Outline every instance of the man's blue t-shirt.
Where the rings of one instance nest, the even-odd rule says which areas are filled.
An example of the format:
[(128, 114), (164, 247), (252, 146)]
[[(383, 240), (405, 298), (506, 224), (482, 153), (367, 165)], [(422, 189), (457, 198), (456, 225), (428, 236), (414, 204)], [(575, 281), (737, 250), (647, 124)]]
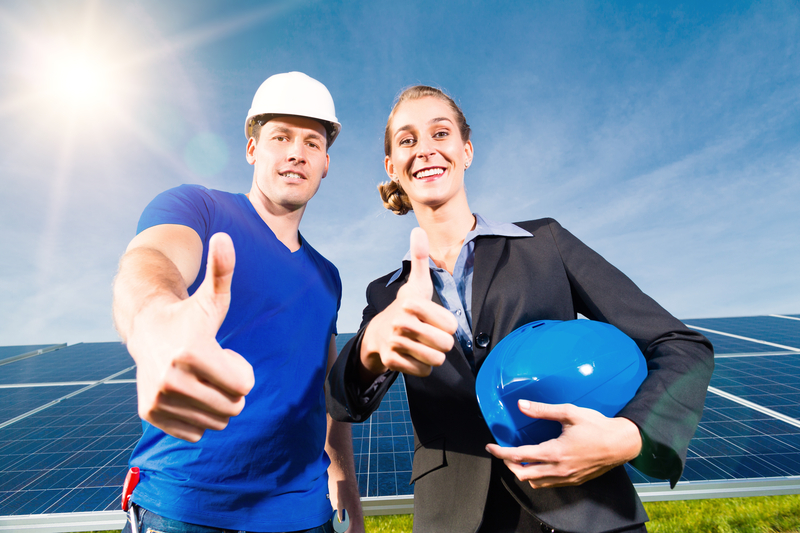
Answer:
[(216, 337), (221, 346), (241, 354), (254, 368), (255, 384), (240, 415), (231, 418), (226, 430), (206, 432), (197, 444), (180, 440), (143, 421), (143, 436), (133, 452), (130, 464), (141, 468), (141, 479), (132, 500), (156, 514), (182, 521), (230, 529), (257, 531), (292, 531), (316, 527), (329, 519), (332, 511), (328, 498), (327, 469), (330, 462), (324, 451), (326, 432), (326, 413), (323, 387), (331, 335), (335, 334), (335, 324), (341, 296), (341, 284), (337, 269), (301, 238), (301, 248), (292, 254), (274, 235), (245, 195), (228, 193), (186, 184), (161, 194), (144, 210), (137, 232), (159, 224), (180, 224), (194, 229), (205, 244), (201, 268), (188, 293), (193, 294), (204, 279), (209, 238), (216, 232), (226, 232), (233, 240), (236, 256), (229, 311)]

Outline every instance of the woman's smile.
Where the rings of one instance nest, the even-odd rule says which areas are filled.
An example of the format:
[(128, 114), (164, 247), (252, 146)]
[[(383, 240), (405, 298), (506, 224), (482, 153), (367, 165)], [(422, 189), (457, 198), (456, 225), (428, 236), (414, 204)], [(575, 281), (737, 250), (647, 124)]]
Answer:
[(416, 171), (412, 174), (415, 179), (426, 181), (433, 181), (443, 175), (445, 171), (445, 169), (441, 167), (429, 167)]

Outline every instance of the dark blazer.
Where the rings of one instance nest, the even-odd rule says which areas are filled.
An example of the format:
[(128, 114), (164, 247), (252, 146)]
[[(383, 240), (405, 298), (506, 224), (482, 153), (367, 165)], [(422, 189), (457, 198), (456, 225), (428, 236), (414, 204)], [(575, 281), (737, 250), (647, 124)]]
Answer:
[[(476, 238), (472, 301), (473, 344), (476, 373), (488, 353), (502, 338), (521, 325), (540, 319), (573, 320), (579, 312), (587, 318), (612, 323), (633, 339), (648, 361), (648, 377), (628, 405), (618, 415), (635, 422), (643, 435), (643, 451), (632, 465), (647, 475), (676, 483), (682, 472), (688, 446), (698, 424), (714, 364), (711, 343), (684, 325), (637, 288), (633, 282), (550, 218), (516, 224), (532, 233), (533, 237), (484, 236)], [(645, 522), (648, 518), (622, 465), (580, 486), (534, 490), (486, 452), (485, 445), (494, 440), (480, 413), (475, 391), (475, 374), (457, 341), (441, 367), (434, 368), (429, 378), (405, 377), (416, 445), (412, 470), (415, 499), (414, 531), (476, 532), (481, 523), (493, 463), (502, 470), (503, 483), (521, 505), (548, 526), (562, 531), (595, 532), (616, 530)], [(397, 374), (390, 371), (365, 391), (359, 385), (356, 364), (364, 331), (370, 320), (394, 301), (397, 291), (407, 280), (411, 263), (404, 262), (402, 276), (387, 286), (391, 273), (372, 282), (367, 289), (367, 303), (359, 332), (344, 348), (325, 382), (329, 413), (339, 421), (362, 422), (375, 410)]]

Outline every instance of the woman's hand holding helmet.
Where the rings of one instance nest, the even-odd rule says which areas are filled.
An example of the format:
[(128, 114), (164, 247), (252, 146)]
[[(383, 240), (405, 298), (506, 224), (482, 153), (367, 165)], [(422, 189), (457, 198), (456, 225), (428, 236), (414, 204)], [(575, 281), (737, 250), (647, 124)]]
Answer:
[(637, 457), (643, 447), (638, 427), (631, 420), (621, 417), (609, 418), (594, 410), (569, 404), (556, 405), (520, 400), (518, 407), (526, 415), (532, 418), (558, 421), (563, 425), (562, 433), (558, 438), (549, 440), (537, 445), (514, 447), (502, 447), (490, 442), (486, 447), (487, 451), (504, 462), (520, 481), (526, 481), (535, 489), (579, 485)]

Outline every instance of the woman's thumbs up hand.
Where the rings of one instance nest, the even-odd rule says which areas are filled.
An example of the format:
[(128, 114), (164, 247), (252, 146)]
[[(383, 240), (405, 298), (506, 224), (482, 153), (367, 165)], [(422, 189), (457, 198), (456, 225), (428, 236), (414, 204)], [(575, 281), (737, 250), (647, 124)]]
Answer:
[(361, 350), (361, 380), (369, 383), (377, 376), (390, 369), (421, 377), (429, 375), (434, 367), (444, 363), (445, 355), (453, 346), (457, 323), (455, 317), (445, 308), (431, 301), (433, 288), (429, 266), (429, 248), (427, 234), (420, 228), (415, 228), (410, 235), (411, 270), (406, 284), (401, 287), (394, 302), (372, 319), (364, 334)]

